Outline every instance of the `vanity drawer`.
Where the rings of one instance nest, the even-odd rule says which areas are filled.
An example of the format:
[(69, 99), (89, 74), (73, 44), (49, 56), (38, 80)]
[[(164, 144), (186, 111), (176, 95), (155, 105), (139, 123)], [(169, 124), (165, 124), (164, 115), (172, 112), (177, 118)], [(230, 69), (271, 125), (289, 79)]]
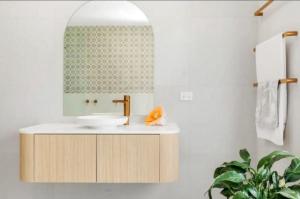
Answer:
[(97, 182), (112, 183), (159, 183), (159, 156), (159, 135), (97, 135)]
[(96, 135), (35, 135), (34, 142), (34, 174), (35, 182), (96, 182)]

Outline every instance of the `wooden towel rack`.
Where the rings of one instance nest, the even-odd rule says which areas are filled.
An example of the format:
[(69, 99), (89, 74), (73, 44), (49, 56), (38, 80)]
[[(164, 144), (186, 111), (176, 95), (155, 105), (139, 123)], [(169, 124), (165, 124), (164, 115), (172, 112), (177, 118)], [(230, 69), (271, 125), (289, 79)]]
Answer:
[[(283, 33), (282, 34), (282, 38), (285, 38), (293, 36), (298, 36), (298, 31), (288, 31)], [(254, 48), (253, 51), (254, 53), (256, 50), (256, 48)]]
[[(296, 78), (288, 78), (286, 79), (280, 79), (279, 82), (280, 84), (285, 83), (287, 84), (292, 83), (297, 83), (298, 81), (298, 79)], [(284, 32), (282, 35), (282, 38), (284, 38), (292, 36), (298, 36), (298, 32), (296, 31), (286, 31), (288, 32)], [(259, 86), (258, 85), (258, 83), (256, 82), (252, 85), (255, 87)], [(253, 51), (255, 52), (256, 50), (254, 47)]]
[[(286, 79), (280, 79), (279, 82), (280, 84), (287, 83), (285, 84), (293, 83), (297, 83), (298, 81), (298, 79), (296, 78), (288, 78)], [(259, 86), (258, 85), (258, 83), (256, 82), (252, 85), (255, 87)]]

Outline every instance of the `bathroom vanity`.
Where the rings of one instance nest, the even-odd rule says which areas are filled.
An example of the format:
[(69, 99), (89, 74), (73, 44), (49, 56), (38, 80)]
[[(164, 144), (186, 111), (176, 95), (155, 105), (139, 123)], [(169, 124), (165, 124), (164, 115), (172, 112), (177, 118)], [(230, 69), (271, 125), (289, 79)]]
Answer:
[(68, 183), (152, 183), (171, 182), (176, 180), (178, 176), (178, 137), (179, 129), (176, 124), (172, 123), (165, 126), (146, 126), (142, 124), (135, 124), (113, 128), (94, 129), (90, 128), (85, 128), (77, 124), (46, 124), (25, 128), (20, 130), (20, 179), (25, 182)]
[[(148, 127), (141, 123), (119, 126), (121, 124), (129, 124), (130, 115), (147, 115), (154, 107), (154, 37), (152, 27), (146, 15), (132, 3), (125, 1), (93, 1), (86, 3), (73, 14), (65, 30), (64, 39), (64, 58), (63, 111), (65, 116), (78, 116), (84, 124), (46, 124), (20, 129), (20, 179), (25, 182), (33, 182), (58, 183), (62, 182), (111, 183), (150, 183), (171, 182), (176, 180), (178, 176), (178, 134), (179, 130), (176, 124), (170, 124), (163, 126), (154, 126)], [(122, 118), (118, 118), (106, 116), (97, 116), (97, 120), (93, 119), (95, 113), (122, 113), (122, 107), (126, 122), (122, 122)], [(98, 128), (84, 128), (83, 125), (98, 124)], [(103, 127), (109, 124), (116, 127)], [(118, 126), (112, 121), (118, 121)], [(120, 103), (124, 106), (116, 105)]]

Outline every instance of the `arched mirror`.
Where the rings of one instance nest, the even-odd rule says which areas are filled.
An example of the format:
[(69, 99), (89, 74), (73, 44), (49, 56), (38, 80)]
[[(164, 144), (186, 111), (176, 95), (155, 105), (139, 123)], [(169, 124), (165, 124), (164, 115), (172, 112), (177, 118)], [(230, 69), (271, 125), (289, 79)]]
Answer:
[(115, 113), (123, 111), (123, 106), (111, 102), (116, 99), (122, 99), (124, 95), (129, 95), (131, 99), (131, 113), (139, 115), (147, 113), (153, 107), (153, 96), (154, 88), (153, 84), (154, 64), (154, 38), (152, 28), (146, 16), (138, 7), (131, 3), (126, 1), (92, 1), (86, 3), (77, 10), (71, 18), (65, 30), (64, 43), (64, 83), (63, 87), (64, 93), (64, 115), (85, 115), (95, 113)]

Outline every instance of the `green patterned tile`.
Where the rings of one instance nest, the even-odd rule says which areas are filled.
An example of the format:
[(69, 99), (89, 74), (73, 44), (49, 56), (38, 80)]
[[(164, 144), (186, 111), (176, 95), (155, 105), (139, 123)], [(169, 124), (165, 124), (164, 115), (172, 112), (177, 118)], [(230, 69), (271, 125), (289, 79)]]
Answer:
[(153, 38), (153, 34), (151, 26), (71, 26), (66, 29), (64, 41), (64, 92), (67, 93), (153, 93), (153, 75), (154, 71)]

